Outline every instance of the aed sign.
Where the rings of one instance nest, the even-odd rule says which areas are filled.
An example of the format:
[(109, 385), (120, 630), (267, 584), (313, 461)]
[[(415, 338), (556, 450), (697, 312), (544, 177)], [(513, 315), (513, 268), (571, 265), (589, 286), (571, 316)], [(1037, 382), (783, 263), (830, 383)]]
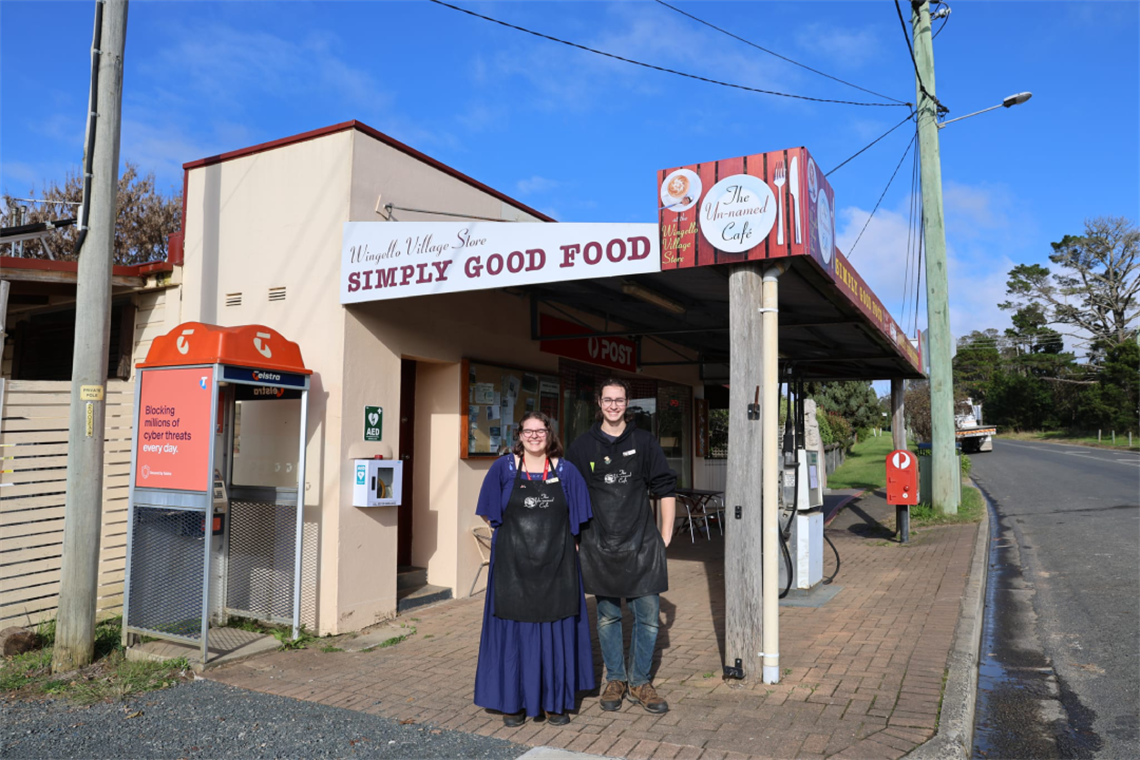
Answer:
[(383, 411), (381, 406), (364, 406), (364, 440), (367, 442), (377, 442), (381, 441), (382, 435), (382, 419)]
[(540, 316), (540, 334), (558, 336), (574, 334), (583, 334), (583, 338), (566, 338), (540, 341), (540, 351), (589, 363), (629, 372), (636, 372), (636, 343), (628, 338), (621, 337), (589, 336), (590, 330), (578, 324), (544, 314)]
[(355, 482), (355, 486), (362, 486), (366, 484), (368, 468), (366, 463), (362, 461), (358, 461), (356, 465)]
[(887, 503), (895, 505), (914, 505), (918, 503), (918, 470), (916, 454), (906, 450), (897, 450), (888, 455), (886, 463), (886, 479)]
[(135, 486), (141, 488), (156, 488), (206, 492), (210, 489), (211, 469), (209, 465), (210, 423), (211, 402), (214, 395), (212, 371), (207, 368), (184, 368), (165, 370), (146, 370), (140, 373), (141, 392), (136, 431), (136, 463)]

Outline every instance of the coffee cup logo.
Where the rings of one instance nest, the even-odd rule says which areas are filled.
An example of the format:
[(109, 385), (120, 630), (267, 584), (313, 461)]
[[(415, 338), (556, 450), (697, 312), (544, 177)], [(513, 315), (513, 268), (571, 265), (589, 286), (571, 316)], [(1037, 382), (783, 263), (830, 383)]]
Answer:
[(693, 207), (697, 202), (700, 196), (702, 188), (701, 180), (693, 171), (686, 169), (679, 169), (669, 174), (662, 183), (660, 195), (663, 210), (679, 213)]

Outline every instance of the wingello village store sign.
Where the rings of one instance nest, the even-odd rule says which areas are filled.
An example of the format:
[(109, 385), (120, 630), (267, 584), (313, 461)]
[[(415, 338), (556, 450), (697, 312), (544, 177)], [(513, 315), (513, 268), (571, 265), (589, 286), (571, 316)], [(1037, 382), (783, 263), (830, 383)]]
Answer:
[(348, 222), (344, 227), (341, 279), (341, 302), (345, 304), (431, 294), (458, 292), (552, 282), (642, 274), (661, 270), (656, 226), (651, 224), (568, 224), (477, 222), (384, 223)]

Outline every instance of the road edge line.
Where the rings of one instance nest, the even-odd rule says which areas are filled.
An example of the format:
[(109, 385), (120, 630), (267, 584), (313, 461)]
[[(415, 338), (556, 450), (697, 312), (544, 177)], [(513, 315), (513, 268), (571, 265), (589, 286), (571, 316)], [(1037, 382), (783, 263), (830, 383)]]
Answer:
[[(976, 535), (969, 575), (960, 607), (960, 615), (955, 631), (954, 641), (948, 659), (948, 674), (943, 693), (938, 732), (935, 736), (906, 755), (916, 760), (969, 759), (972, 753), (981, 636), (984, 624), (984, 603), (989, 564), (990, 522), (989, 500), (982, 490), (985, 507)], [(971, 477), (970, 485), (977, 487)]]

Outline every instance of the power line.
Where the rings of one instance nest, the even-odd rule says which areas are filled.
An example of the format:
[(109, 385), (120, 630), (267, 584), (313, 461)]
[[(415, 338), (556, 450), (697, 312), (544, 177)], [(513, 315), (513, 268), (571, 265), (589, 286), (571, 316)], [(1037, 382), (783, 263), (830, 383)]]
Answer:
[(898, 171), (913, 145), (917, 136), (917, 132), (915, 136), (908, 144), (907, 147), (895, 168), (895, 169), (864, 226), (856, 240), (852, 245), (850, 250), (847, 254), (847, 258), (850, 259), (858, 243), (889, 189)]
[(884, 138), (907, 121), (914, 117), (914, 111), (912, 113), (867, 145), (829, 171), (825, 173), (825, 177), (830, 175)]
[(896, 9), (900, 23), (916, 75), (920, 91), (935, 103), (937, 112), (940, 115), (949, 114), (949, 109), (942, 104), (936, 97), (928, 92), (926, 88), (919, 72), (912, 44), (906, 29), (906, 25), (902, 15), (899, 0), (895, 0)]
[(828, 103), (870, 107), (911, 107), (910, 103), (876, 103), (849, 101), (819, 98), (751, 87), (687, 73), (621, 56), (555, 37), (493, 18), (440, 0), (429, 0), (436, 4), (498, 25), (581, 50), (649, 69), (715, 85), (751, 92), (821, 103)]
[(659, 4), (710, 28), (722, 33), (748, 45), (794, 65), (853, 88), (901, 105), (912, 105), (905, 102), (859, 86), (806, 65), (752, 42), (729, 31), (697, 17), (662, 0), (656, 0)]

